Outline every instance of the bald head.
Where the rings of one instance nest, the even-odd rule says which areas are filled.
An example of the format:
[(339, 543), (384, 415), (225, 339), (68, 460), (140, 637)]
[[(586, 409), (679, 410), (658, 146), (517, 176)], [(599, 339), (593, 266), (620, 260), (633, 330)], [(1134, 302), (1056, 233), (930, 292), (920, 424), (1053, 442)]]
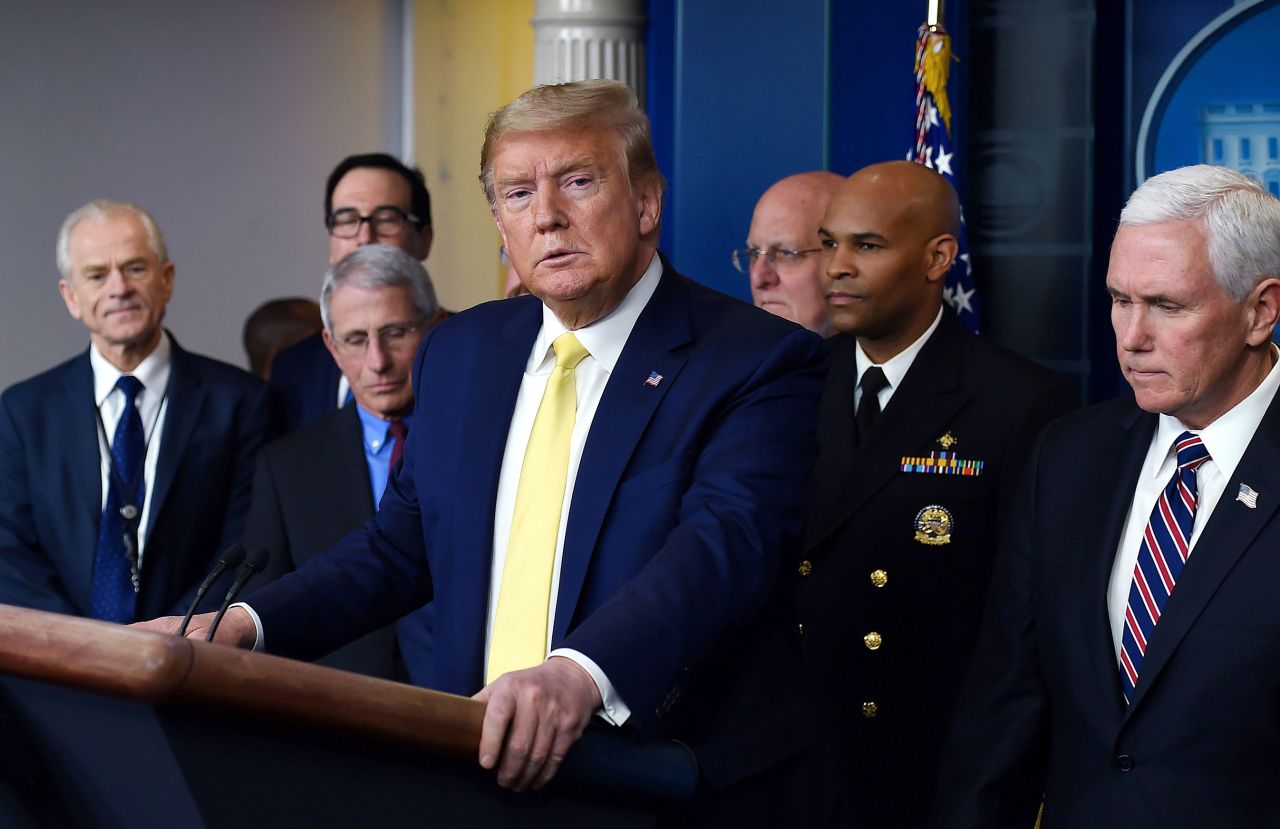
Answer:
[(956, 255), (960, 213), (955, 191), (941, 175), (914, 162), (896, 161), (866, 166), (844, 181), (832, 197), (819, 230), (825, 249), (822, 259), (825, 297), (837, 330), (855, 335), (866, 353), (877, 363), (886, 361), (910, 345), (930, 327), (941, 306), (944, 280)]
[(799, 211), (809, 211), (815, 222), (819, 220), (832, 194), (844, 182), (845, 178), (835, 173), (824, 171), (814, 171), (791, 175), (779, 180), (767, 189), (757, 204), (756, 211), (760, 212), (761, 206), (771, 202), (782, 204)]
[[(817, 230), (831, 196), (845, 179), (831, 172), (807, 172), (786, 177), (769, 187), (756, 204), (747, 239), (748, 249), (774, 252), (772, 264), (765, 256), (753, 256), (750, 271), (753, 304), (825, 336), (832, 332), (830, 316), (822, 296), (818, 251), (820, 247)], [(801, 255), (793, 256), (778, 251), (799, 251)]]
[(921, 164), (902, 159), (870, 165), (856, 172), (845, 181), (855, 187), (864, 187), (876, 190), (893, 201), (901, 210), (901, 218), (917, 225), (931, 236), (943, 234), (959, 235), (960, 225), (960, 207), (955, 190), (943, 176)]

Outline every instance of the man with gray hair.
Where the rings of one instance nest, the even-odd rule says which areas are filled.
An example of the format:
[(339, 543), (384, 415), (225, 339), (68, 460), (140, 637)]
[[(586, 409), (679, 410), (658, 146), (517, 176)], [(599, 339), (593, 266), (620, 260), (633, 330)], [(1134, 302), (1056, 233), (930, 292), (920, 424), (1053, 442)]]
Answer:
[[(272, 557), (257, 588), (294, 570), (370, 519), (401, 456), (410, 427), (414, 398), (410, 374), (415, 355), (426, 332), (443, 316), (431, 283), (417, 260), (399, 248), (379, 243), (356, 248), (326, 272), (320, 297), (324, 342), (351, 389), (354, 400), (268, 445), (258, 459), (244, 542), (249, 549), (266, 548)], [(329, 666), (385, 678), (401, 678), (394, 626), (385, 626), (319, 660)], [(421, 634), (423, 625), (414, 625), (415, 636)]]
[(1126, 204), (1113, 244), (1107, 278), (1119, 364), (1134, 396), (1095, 406), (1049, 426), (1031, 460), (1003, 538), (978, 654), (952, 730), (949, 756), (943, 768), (936, 824), (945, 827), (1030, 827), (1042, 800), (1046, 826), (1177, 826), (1280, 826), (1275, 784), (1280, 777), (1280, 659), (1280, 607), (1274, 597), (1280, 578), (1280, 402), (1280, 353), (1269, 341), (1280, 313), (1280, 203), (1248, 176), (1201, 164), (1166, 172), (1143, 183)]
[(241, 536), (255, 456), (267, 431), (261, 382), (237, 368), (185, 351), (161, 325), (176, 274), (157, 224), (145, 210), (124, 202), (93, 201), (68, 215), (57, 238), (56, 257), (61, 276), (58, 287), (69, 313), (89, 330), (90, 347), (79, 356), (6, 390), (0, 398), (0, 602), (118, 622), (130, 622), (162, 613), (183, 612), (218, 553)]

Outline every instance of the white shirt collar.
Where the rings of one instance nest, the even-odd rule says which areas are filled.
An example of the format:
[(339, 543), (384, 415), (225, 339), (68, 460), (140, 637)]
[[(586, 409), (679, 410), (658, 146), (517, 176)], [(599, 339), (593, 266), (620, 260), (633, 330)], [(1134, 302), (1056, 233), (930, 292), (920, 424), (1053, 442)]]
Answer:
[[(889, 389), (895, 389), (902, 382), (919, 352), (940, 323), (944, 310), (941, 306), (932, 323), (921, 336), (905, 349), (879, 366), (885, 374)], [(875, 364), (866, 354), (855, 338), (855, 356), (856, 370), (855, 385), (860, 381), (864, 372)]]
[[(663, 271), (660, 258), (655, 252), (645, 272), (616, 308), (604, 317), (573, 332), (591, 357), (608, 373), (612, 372), (639, 316), (653, 295)], [(553, 359), (552, 341), (569, 330), (544, 303), (542, 324), (525, 370), (532, 374), (550, 370)]]
[[(1165, 448), (1166, 453), (1163, 457), (1167, 459), (1172, 451), (1175, 439), (1185, 431), (1192, 431), (1200, 436), (1213, 461), (1225, 479), (1231, 477), (1280, 386), (1280, 351), (1273, 343), (1271, 353), (1274, 364), (1261, 384), (1244, 399), (1203, 429), (1193, 430), (1175, 417), (1167, 414), (1159, 414), (1155, 445)], [(1160, 475), (1162, 466), (1158, 464), (1152, 471), (1153, 476)]]
[[(172, 351), (168, 333), (162, 330), (162, 335), (156, 347), (133, 371), (128, 372), (141, 382), (145, 390), (155, 393), (159, 398), (164, 396), (170, 372)], [(96, 405), (100, 407), (115, 388), (120, 377), (124, 374), (115, 366), (91, 342), (90, 351), (90, 362), (94, 377), (94, 396)]]

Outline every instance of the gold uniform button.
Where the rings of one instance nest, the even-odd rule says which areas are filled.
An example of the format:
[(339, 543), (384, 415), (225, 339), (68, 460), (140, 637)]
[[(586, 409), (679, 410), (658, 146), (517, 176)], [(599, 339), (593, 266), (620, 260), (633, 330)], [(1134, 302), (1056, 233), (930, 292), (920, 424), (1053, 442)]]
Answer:
[(874, 587), (878, 588), (882, 588), (887, 584), (888, 578), (887, 572), (881, 568), (870, 572), (870, 580)]
[(813, 568), (812, 564), (809, 560), (805, 560), (800, 563), (798, 570), (800, 576), (807, 576), (811, 574)]
[(865, 646), (870, 650), (874, 651), (879, 649), (882, 644), (882, 637), (878, 632), (872, 631), (865, 635), (863, 638)]
[(862, 703), (862, 713), (865, 718), (875, 718), (878, 713), (878, 707), (876, 701), (870, 701)]

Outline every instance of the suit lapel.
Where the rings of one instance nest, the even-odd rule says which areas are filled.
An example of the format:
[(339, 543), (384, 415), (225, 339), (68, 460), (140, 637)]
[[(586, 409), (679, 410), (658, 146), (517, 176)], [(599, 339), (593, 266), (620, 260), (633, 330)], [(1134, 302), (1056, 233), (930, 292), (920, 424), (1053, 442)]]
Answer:
[(332, 507), (345, 525), (356, 526), (368, 520), (376, 509), (364, 448), (363, 426), (353, 400), (339, 410), (337, 416), (329, 419), (327, 429), (328, 437), (323, 452), (316, 459), (315, 477), (309, 484), (314, 486), (316, 480), (331, 480), (328, 486), (332, 494)]
[(172, 350), (170, 379), (168, 383), (166, 409), (148, 520), (148, 535), (152, 533), (162, 512), (165, 500), (176, 478), (181, 460), (184, 456), (193, 432), (201, 419), (207, 396), (202, 379), (189, 356), (170, 335)]
[[(1275, 471), (1280, 460), (1280, 397), (1276, 397), (1268, 409), (1202, 533), (1191, 553), (1148, 644), (1134, 698), (1129, 708), (1130, 714), (1139, 706), (1177, 648), (1230, 571), (1274, 515), (1280, 502), (1280, 478)], [(1241, 483), (1246, 483), (1260, 494), (1256, 508), (1250, 509), (1235, 499)]]
[(83, 556), (83, 566), (73, 569), (84, 577), (67, 588), (80, 607), (88, 608), (92, 569), (102, 508), (101, 455), (99, 444), (92, 368), (87, 351), (72, 363), (61, 390), (62, 399), (53, 409), (58, 419), (64, 419), (66, 428), (59, 445), (51, 448), (63, 458), (71, 486), (71, 506), (62, 512), (70, 525), (69, 532), (70, 549)]
[[(511, 421), (526, 363), (541, 326), (541, 304), (532, 298), (506, 300), (516, 311), (496, 335), (477, 340), (468, 377), (455, 377), (455, 381), (465, 384), (461, 411), (466, 412), (456, 457), (463, 459), (458, 468), (456, 502), (465, 506), (458, 511), (457, 549), (448, 552), (455, 579), (457, 596), (477, 598), (458, 604), (465, 616), (458, 619), (459, 641), (450, 645), (465, 670), (461, 675), (468, 686), (482, 679), (493, 550), (493, 530), (498, 482)], [(420, 466), (419, 475), (436, 476), (440, 471)], [(457, 393), (457, 389), (444, 388), (427, 391), (445, 395)]]
[(826, 513), (831, 507), (832, 498), (848, 473), (856, 447), (853, 425), (854, 419), (854, 394), (856, 374), (855, 343), (853, 336), (841, 334), (830, 339), (831, 362), (820, 404), (818, 420), (818, 433), (822, 449), (815, 463), (813, 477), (813, 489), (823, 503), (816, 515)]
[[(1081, 591), (1068, 601), (1075, 602), (1083, 597), (1085, 604), (1084, 623), (1087, 648), (1107, 711), (1119, 714), (1123, 712), (1123, 695), (1111, 626), (1107, 595), (1111, 576), (1125, 523), (1156, 422), (1156, 418), (1135, 408), (1110, 433), (1098, 438), (1093, 448), (1096, 465), (1090, 475), (1091, 481), (1112, 483), (1114, 495), (1104, 500), (1109, 506), (1099, 521), (1084, 521), (1080, 524), (1087, 529), (1077, 549), (1093, 553), (1078, 556)], [(1100, 499), (1096, 489), (1089, 485), (1076, 488), (1078, 502), (1063, 507), (1072, 515), (1087, 516), (1095, 513)]]
[[(569, 513), (562, 557), (552, 641), (562, 640), (573, 617), (606, 511), (625, 469), (651, 417), (676, 380), (688, 357), (675, 351), (692, 339), (688, 298), (680, 276), (664, 261), (663, 275), (648, 305), (638, 318), (606, 386), (597, 409), (580, 460)], [(663, 381), (656, 386), (645, 384), (652, 371), (662, 375)]]
[(962, 384), (963, 331), (946, 313), (937, 329), (924, 345), (869, 435), (848, 455), (846, 464), (825, 456), (852, 446), (854, 363), (852, 338), (833, 349), (848, 352), (848, 358), (834, 356), (827, 392), (833, 399), (823, 398), (820, 425), (819, 489), (815, 493), (806, 531), (806, 550), (819, 545), (899, 473), (901, 453), (913, 447), (923, 448), (932, 439), (940, 436), (949, 419), (962, 407), (968, 398)]
[[(331, 457), (324, 459), (326, 465), (331, 464), (335, 474), (350, 490), (362, 492), (365, 496), (360, 500), (359, 521), (367, 521), (376, 509), (364, 451), (364, 440), (362, 424), (354, 400), (343, 407), (342, 414), (331, 422)], [(351, 500), (343, 497), (342, 502), (347, 503)]]

